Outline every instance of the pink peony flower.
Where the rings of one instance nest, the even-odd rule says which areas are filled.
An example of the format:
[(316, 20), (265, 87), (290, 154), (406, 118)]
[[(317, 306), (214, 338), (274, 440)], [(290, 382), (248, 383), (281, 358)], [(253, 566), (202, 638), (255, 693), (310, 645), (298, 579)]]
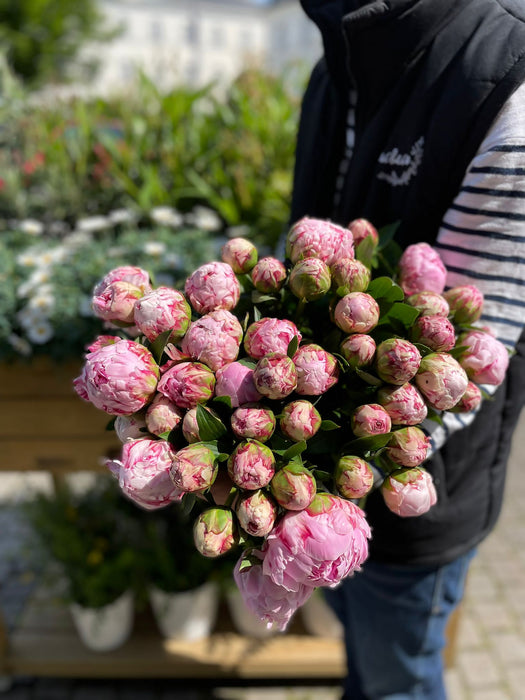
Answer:
[(378, 404), (365, 404), (356, 408), (352, 415), (351, 422), (352, 430), (357, 437), (364, 437), (382, 434), (390, 432), (391, 426), (391, 420), (389, 415), (385, 409)]
[(456, 405), (450, 410), (453, 412), (469, 412), (475, 410), (481, 404), (482, 398), (482, 394), (480, 389), (477, 385), (470, 381), (469, 381), (465, 392)]
[(422, 463), (426, 458), (430, 443), (430, 439), (419, 427), (409, 426), (394, 431), (388, 445), (386, 450), (389, 457), (396, 463), (406, 467), (415, 467)]
[(186, 281), (185, 292), (193, 308), (200, 314), (205, 314), (218, 309), (230, 310), (236, 306), (240, 297), (240, 285), (230, 265), (222, 262), (211, 262), (201, 266), (190, 275)]
[(376, 229), (368, 220), (361, 218), (351, 221), (348, 225), (348, 229), (352, 232), (354, 240), (354, 246), (357, 247), (365, 238), (370, 237), (375, 247), (379, 242), (379, 236)]
[(330, 290), (331, 282), (330, 268), (321, 260), (317, 258), (308, 258), (303, 260), (299, 260), (293, 267), (289, 275), (288, 285), (293, 294), (301, 300), (312, 301), (321, 298)]
[(448, 290), (443, 295), (448, 302), (454, 322), (458, 324), (474, 324), (480, 317), (483, 309), (484, 299), (482, 292), (476, 287), (472, 285), (461, 285)]
[(98, 318), (116, 323), (129, 324), (133, 324), (134, 320), (134, 311), (135, 303), (143, 296), (143, 292), (140, 288), (125, 281), (116, 281), (109, 284), (100, 294), (93, 296), (92, 303), (92, 308), (94, 313)]
[(147, 427), (149, 432), (159, 436), (172, 430), (178, 426), (183, 420), (183, 412), (169, 399), (162, 394), (158, 393), (147, 408), (145, 418)]
[(236, 437), (243, 439), (252, 438), (261, 442), (266, 442), (272, 435), (275, 429), (276, 423), (276, 419), (274, 413), (269, 409), (253, 405), (241, 406), (235, 409), (231, 416), (231, 423), (232, 429)]
[(265, 487), (270, 483), (275, 471), (275, 459), (271, 449), (258, 441), (252, 440), (248, 440), (239, 444), (232, 453), (229, 458), (227, 464), (228, 472), (231, 479), (235, 484), (241, 488), (249, 490), (254, 490)]
[(215, 455), (211, 449), (202, 443), (195, 443), (187, 446), (179, 450), (174, 454), (171, 467), (170, 476), (174, 484), (180, 489), (185, 492), (191, 492), (202, 491), (210, 487), (215, 480), (218, 470), (218, 464)]
[(136, 302), (134, 312), (134, 321), (139, 330), (151, 341), (155, 340), (161, 333), (172, 330), (168, 340), (173, 341), (183, 336), (188, 328), (191, 318), (191, 309), (182, 293), (176, 290), (166, 287), (159, 287), (144, 296)]
[(255, 385), (253, 377), (254, 370), (239, 362), (233, 362), (216, 371), (216, 383), (215, 392), (216, 396), (226, 396), (230, 398), (231, 404), (233, 408), (249, 403), (255, 402), (262, 398)]
[(223, 246), (221, 250), (221, 257), (222, 261), (230, 265), (234, 272), (240, 274), (247, 273), (251, 270), (257, 262), (258, 254), (256, 247), (251, 241), (241, 237), (237, 237), (229, 240)]
[(378, 375), (382, 380), (391, 384), (401, 385), (407, 382), (414, 377), (421, 363), (421, 355), (418, 349), (413, 344), (406, 340), (399, 338), (392, 338), (386, 340), (379, 344), (376, 351), (376, 367)]
[(335, 357), (316, 344), (308, 344), (298, 348), (293, 358), (297, 373), (297, 383), (296, 392), (301, 395), (319, 395), (324, 393), (334, 385), (338, 380), (338, 375), (339, 371), (337, 361)]
[(417, 467), (410, 469), (401, 469), (394, 472), (385, 479), (381, 488), (384, 500), (389, 510), (402, 517), (412, 517), (419, 516), (427, 512), (437, 501), (437, 496), (431, 475), (425, 469)]
[(371, 365), (375, 356), (376, 348), (376, 344), (373, 338), (366, 334), (355, 333), (348, 336), (343, 340), (340, 346), (340, 352), (349, 364), (353, 367), (357, 367), (361, 368)]
[(159, 376), (159, 369), (150, 352), (143, 346), (131, 340), (122, 340), (117, 343), (104, 346), (87, 355), (82, 373), (74, 382), (74, 387), (78, 394), (92, 403), (99, 409), (113, 415), (128, 415), (138, 411), (149, 402), (155, 392)]
[(285, 436), (297, 442), (309, 439), (315, 435), (321, 426), (322, 420), (320, 414), (312, 403), (306, 400), (297, 400), (289, 403), (284, 406), (280, 420), (280, 427)]
[(234, 578), (246, 607), (259, 619), (267, 623), (269, 627), (275, 626), (279, 630), (284, 631), (293, 615), (300, 606), (304, 604), (313, 592), (313, 587), (302, 585), (293, 593), (283, 587), (278, 585), (268, 576), (263, 573), (263, 565), (255, 563), (245, 568), (243, 565), (248, 554), (251, 559), (257, 558), (263, 561), (263, 554), (255, 549), (241, 555), (234, 569)]
[(188, 355), (194, 360), (204, 363), (214, 371), (237, 359), (243, 334), (242, 326), (237, 319), (231, 312), (222, 309), (208, 313), (192, 323), (182, 341), (181, 347), (183, 352)]
[(244, 342), (244, 347), (248, 355), (255, 359), (260, 359), (270, 353), (275, 353), (286, 354), (290, 343), (296, 336), (299, 343), (302, 338), (301, 334), (293, 322), (285, 319), (268, 318), (264, 318), (251, 324), (246, 331)]
[(279, 505), (288, 510), (299, 511), (309, 506), (316, 494), (316, 482), (312, 473), (305, 467), (294, 462), (290, 462), (276, 472), (271, 481), (270, 485), (272, 494)]
[(438, 253), (427, 243), (423, 242), (408, 246), (402, 255), (399, 264), (399, 284), (407, 297), (422, 291), (432, 291), (442, 294), (445, 286), (447, 271)]
[(437, 316), (448, 317), (450, 312), (450, 308), (448, 303), (444, 297), (436, 292), (426, 291), (422, 291), (407, 297), (406, 302), (420, 311), (422, 316)]
[(286, 242), (286, 255), (294, 264), (304, 258), (318, 258), (330, 266), (340, 257), (354, 257), (353, 236), (349, 230), (325, 220), (305, 217), (293, 225), (288, 234)]
[(118, 439), (122, 442), (126, 442), (131, 439), (136, 439), (150, 437), (148, 434), (144, 413), (142, 411), (131, 415), (120, 415), (116, 416), (114, 424), (114, 429)]
[(444, 353), (432, 353), (422, 359), (415, 381), (418, 388), (425, 398), (428, 405), (438, 410), (449, 410), (456, 405), (465, 392), (468, 382), (467, 374), (461, 366), (451, 355)]
[(509, 355), (504, 345), (489, 333), (481, 331), (470, 331), (460, 336), (459, 346), (465, 346), (469, 348), (461, 354), (459, 361), (471, 380), (479, 384), (498, 385), (503, 382), (509, 363)]
[(380, 311), (379, 306), (372, 296), (364, 292), (351, 292), (340, 299), (335, 307), (334, 314), (334, 320), (338, 327), (346, 333), (367, 333), (375, 327), (379, 321)]
[(232, 512), (229, 508), (219, 507), (215, 507), (207, 510), (200, 514), (195, 521), (193, 529), (194, 541), (196, 548), (203, 556), (213, 558), (223, 555), (231, 549), (236, 543), (236, 530)]
[(452, 349), (456, 342), (455, 332), (453, 324), (445, 317), (435, 315), (433, 316), (421, 316), (417, 318), (412, 328), (411, 335), (413, 341), (425, 345), (432, 350), (436, 352), (446, 352)]
[(239, 500), (234, 508), (241, 528), (248, 534), (254, 537), (264, 537), (272, 530), (277, 514), (277, 507), (273, 499), (262, 489), (244, 494)]
[(254, 383), (258, 392), (267, 398), (276, 400), (284, 398), (294, 391), (297, 385), (297, 372), (293, 361), (286, 354), (272, 353), (265, 356), (259, 360), (255, 368), (253, 376)]
[(286, 268), (281, 261), (273, 257), (265, 257), (260, 260), (251, 271), (251, 279), (257, 291), (264, 293), (274, 293), (280, 290), (286, 280), (287, 274)]
[(174, 485), (170, 477), (170, 469), (174, 453), (170, 444), (163, 440), (155, 440), (147, 439), (130, 440), (124, 443), (120, 460), (109, 461), (107, 466), (118, 478), (120, 488), (126, 496), (145, 509), (156, 509), (181, 500), (183, 492)]
[(357, 456), (343, 456), (339, 460), (336, 466), (334, 480), (337, 490), (342, 497), (349, 499), (358, 499), (364, 497), (371, 489), (374, 482), (374, 474), (369, 463)]
[(106, 335), (99, 335), (90, 345), (86, 346), (87, 352), (93, 352), (107, 345), (111, 345), (122, 340), (122, 338), (118, 336)]
[(204, 403), (213, 396), (215, 384), (215, 376), (209, 368), (199, 362), (183, 362), (173, 366), (164, 373), (158, 384), (158, 391), (169, 399), (177, 406), (181, 408), (192, 408), (200, 403)]
[(318, 493), (310, 505), (304, 510), (286, 513), (269, 535), (264, 546), (263, 573), (271, 578), (273, 582), (292, 592), (298, 593), (305, 585), (314, 588), (320, 586), (335, 587), (344, 578), (359, 568), (368, 556), (368, 539), (371, 533), (363, 511), (351, 502), (327, 493)]
[(100, 282), (95, 287), (93, 291), (93, 296), (100, 296), (106, 288), (111, 284), (115, 282), (126, 282), (140, 289), (143, 295), (151, 291), (151, 286), (148, 272), (139, 267), (129, 266), (122, 266), (112, 270), (104, 276)]
[(354, 292), (363, 292), (367, 289), (371, 279), (371, 271), (361, 262), (352, 258), (342, 258), (336, 262), (331, 266), (332, 280), (332, 288), (345, 295)]
[(404, 425), (408, 426), (420, 424), (426, 417), (429, 412), (423, 397), (414, 385), (407, 383), (400, 386), (386, 386), (379, 388), (377, 397), (379, 403), (386, 410), (390, 417), (393, 425)]

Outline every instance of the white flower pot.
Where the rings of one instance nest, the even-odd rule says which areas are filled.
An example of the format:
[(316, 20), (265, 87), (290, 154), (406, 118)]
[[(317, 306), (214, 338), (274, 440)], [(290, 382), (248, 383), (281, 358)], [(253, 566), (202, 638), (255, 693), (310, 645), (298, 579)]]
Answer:
[(155, 619), (160, 631), (165, 638), (174, 639), (184, 639), (190, 641), (206, 638), (211, 632), (216, 620), (218, 605), (218, 589), (215, 583), (207, 582), (195, 589), (181, 592), (165, 592), (154, 586), (150, 586), (149, 595)]
[(262, 621), (246, 606), (238, 588), (227, 590), (226, 596), (229, 612), (235, 627), (239, 633), (245, 636), (260, 639), (267, 638), (276, 634), (276, 629), (268, 628), (266, 622)]
[(304, 625), (308, 633), (314, 636), (342, 639), (344, 635), (343, 627), (337, 616), (324, 598), (322, 591), (316, 590), (304, 604), (301, 608), (301, 614)]
[(86, 608), (76, 603), (69, 604), (74, 623), (81, 640), (87, 648), (96, 651), (112, 651), (122, 646), (129, 637), (132, 631), (134, 612), (134, 596), (129, 590), (112, 603), (100, 608)]

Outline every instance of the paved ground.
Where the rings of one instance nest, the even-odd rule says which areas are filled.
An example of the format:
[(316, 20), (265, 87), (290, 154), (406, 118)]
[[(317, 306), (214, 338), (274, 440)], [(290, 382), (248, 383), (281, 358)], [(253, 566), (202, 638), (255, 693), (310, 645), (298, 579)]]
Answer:
[[(525, 700), (525, 491), (522, 471), (525, 460), (525, 411), (514, 440), (503, 513), (496, 529), (482, 545), (470, 571), (460, 624), (455, 667), (447, 672), (448, 700)], [(338, 685), (308, 686), (300, 683), (284, 687), (265, 686), (211, 687), (182, 684), (178, 681), (97, 681), (19, 678), (0, 694), (2, 700), (306, 700), (336, 700), (339, 696)], [(0, 512), (0, 602), (9, 626), (14, 623), (36, 578), (19, 555), (26, 531), (23, 521), (17, 515), (16, 501), (32, 487), (47, 485), (43, 477), (25, 477), (3, 473), (0, 477), (0, 501), (4, 504)]]

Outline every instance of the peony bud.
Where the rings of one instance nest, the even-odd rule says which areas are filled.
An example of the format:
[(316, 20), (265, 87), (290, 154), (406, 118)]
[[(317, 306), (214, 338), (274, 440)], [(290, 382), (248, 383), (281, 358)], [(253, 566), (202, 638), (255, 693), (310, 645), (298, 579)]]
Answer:
[(426, 458), (431, 439), (419, 428), (413, 426), (409, 426), (394, 431), (388, 445), (386, 450), (389, 457), (396, 463), (406, 467), (415, 467), (422, 463)]
[(415, 381), (416, 385), (425, 398), (428, 405), (438, 410), (449, 410), (457, 404), (467, 388), (468, 380), (466, 372), (451, 355), (440, 353), (432, 353), (422, 359)]
[(134, 322), (142, 333), (151, 341), (164, 332), (171, 331), (168, 341), (173, 341), (181, 337), (185, 334), (191, 320), (191, 308), (181, 292), (167, 287), (160, 287), (136, 301), (134, 313)]
[(101, 319), (119, 324), (133, 324), (134, 320), (134, 308), (137, 301), (143, 296), (143, 292), (140, 288), (125, 281), (116, 281), (109, 284), (100, 294), (93, 297), (92, 302), (92, 308), (95, 315)]
[(363, 292), (352, 292), (340, 299), (335, 308), (334, 315), (334, 320), (338, 327), (346, 333), (366, 333), (375, 328), (379, 320), (380, 312), (379, 306), (372, 296)]
[(158, 391), (167, 397), (177, 406), (181, 408), (192, 408), (200, 403), (204, 403), (213, 396), (215, 384), (215, 376), (209, 368), (199, 362), (183, 362), (173, 366), (164, 373), (158, 385)]
[(484, 302), (484, 298), (482, 293), (477, 287), (470, 285), (461, 285), (446, 291), (443, 295), (449, 304), (452, 316), (455, 323), (469, 325), (474, 323), (480, 318)]
[(116, 416), (114, 424), (114, 429), (118, 439), (122, 442), (126, 442), (131, 439), (136, 439), (148, 437), (148, 435), (145, 418), (143, 412), (139, 412), (131, 415), (120, 415)]
[(366, 404), (356, 408), (352, 415), (351, 422), (352, 430), (357, 437), (364, 437), (382, 434), (390, 432), (391, 426), (391, 420), (389, 415), (383, 407), (377, 404)]
[(254, 266), (257, 262), (258, 257), (258, 253), (254, 244), (250, 241), (241, 237), (231, 239), (221, 248), (221, 257), (222, 261), (230, 265), (235, 273), (239, 274), (248, 273)]
[(389, 338), (378, 345), (376, 352), (376, 367), (378, 375), (382, 380), (391, 384), (401, 385), (407, 382), (416, 374), (421, 362), (421, 356), (419, 350), (413, 344), (406, 340), (399, 338)]
[(216, 396), (225, 396), (229, 397), (232, 407), (236, 407), (255, 402), (262, 398), (255, 385), (253, 377), (254, 370), (240, 362), (233, 362), (216, 371), (216, 383), (215, 392)]
[(360, 368), (369, 366), (372, 362), (375, 356), (376, 348), (376, 344), (374, 340), (371, 336), (364, 334), (357, 333), (350, 335), (343, 340), (340, 346), (340, 352), (346, 360), (351, 366)]
[(253, 379), (256, 388), (259, 393), (267, 398), (276, 400), (284, 398), (294, 391), (297, 385), (297, 372), (293, 361), (286, 355), (276, 353), (272, 353), (265, 356), (259, 360), (254, 370)]
[(427, 291), (423, 291), (412, 295), (406, 299), (406, 304), (407, 303), (420, 311), (422, 316), (437, 316), (448, 317), (450, 312), (450, 308), (448, 303), (444, 297), (436, 292)]
[(272, 257), (265, 257), (260, 260), (251, 271), (252, 282), (257, 290), (262, 293), (274, 293), (279, 291), (283, 285), (287, 275), (286, 269), (282, 262), (276, 258)]
[(206, 314), (191, 324), (182, 341), (181, 350), (192, 359), (203, 363), (214, 371), (237, 359), (243, 334), (242, 326), (237, 319), (231, 312), (222, 309)]
[(271, 481), (270, 487), (272, 494), (277, 502), (285, 509), (299, 511), (309, 506), (316, 494), (316, 482), (314, 477), (310, 471), (303, 466), (297, 463), (291, 462), (276, 472)]
[(354, 257), (353, 234), (347, 229), (325, 220), (305, 217), (293, 225), (288, 234), (286, 241), (286, 255), (294, 264), (303, 258), (318, 258), (330, 266), (338, 259), (344, 257)]
[(201, 266), (188, 277), (185, 284), (185, 291), (193, 308), (200, 314), (205, 314), (218, 309), (230, 310), (235, 307), (240, 297), (240, 285), (230, 265), (222, 262), (211, 262)]
[(241, 488), (249, 490), (253, 490), (265, 487), (269, 484), (274, 474), (275, 468), (275, 459), (271, 449), (258, 441), (253, 440), (249, 440), (239, 444), (230, 456), (227, 463), (229, 476), (234, 483)]
[(215, 480), (218, 470), (218, 466), (216, 457), (212, 450), (203, 443), (195, 443), (183, 448), (175, 453), (170, 470), (170, 476), (174, 484), (180, 489), (186, 492), (191, 492), (202, 491), (210, 487)]
[(237, 437), (243, 439), (252, 438), (264, 443), (271, 437), (275, 429), (276, 423), (276, 419), (274, 413), (269, 409), (263, 408), (256, 405), (250, 405), (237, 408), (232, 414), (231, 419), (232, 430)]
[(291, 270), (288, 285), (293, 294), (301, 300), (312, 301), (321, 298), (330, 290), (331, 282), (330, 268), (323, 261), (317, 258), (308, 258), (303, 260), (298, 261)]
[(236, 505), (235, 511), (242, 529), (248, 534), (254, 537), (264, 537), (272, 530), (277, 514), (277, 508), (275, 502), (264, 490), (259, 489), (255, 491), (248, 493), (241, 497)]
[(461, 335), (458, 342), (460, 346), (468, 347), (461, 355), (459, 361), (471, 380), (479, 384), (498, 385), (503, 382), (509, 363), (509, 355), (504, 345), (489, 333), (481, 331), (470, 331)]
[(420, 316), (415, 322), (412, 328), (411, 335), (413, 341), (421, 343), (436, 352), (446, 352), (450, 350), (454, 347), (456, 340), (454, 327), (448, 318), (440, 316)]
[(469, 380), (465, 393), (454, 407), (450, 409), (453, 412), (469, 412), (475, 410), (481, 404), (482, 398), (482, 394), (480, 389), (477, 385), (470, 381)]
[(284, 406), (280, 420), (280, 427), (283, 433), (289, 438), (297, 442), (309, 439), (315, 435), (321, 426), (322, 420), (319, 413), (312, 403), (306, 400), (299, 400), (291, 402)]
[(275, 353), (286, 354), (290, 343), (296, 336), (299, 343), (302, 338), (301, 334), (294, 323), (285, 319), (268, 318), (264, 318), (251, 324), (247, 329), (244, 340), (244, 347), (248, 355), (255, 359), (260, 359), (270, 353)]
[(185, 439), (190, 443), (200, 442), (199, 428), (197, 420), (197, 408), (192, 408), (185, 413), (182, 424), (182, 431)]
[(94, 287), (93, 296), (98, 296), (102, 294), (104, 290), (111, 284), (118, 281), (126, 282), (137, 287), (145, 294), (151, 291), (151, 286), (148, 272), (139, 267), (127, 266), (122, 266), (112, 270), (104, 276), (102, 280)]
[(368, 287), (371, 277), (371, 271), (361, 262), (352, 258), (342, 258), (333, 264), (331, 268), (332, 278), (332, 288), (345, 295), (354, 292), (364, 292)]
[(183, 421), (183, 412), (169, 399), (161, 394), (157, 394), (147, 409), (145, 418), (147, 427), (150, 432), (158, 436), (162, 435), (176, 428)]
[(338, 380), (338, 364), (335, 357), (316, 344), (308, 344), (298, 348), (293, 358), (297, 373), (297, 383), (296, 392), (301, 395), (321, 395), (330, 389)]
[(224, 554), (230, 550), (236, 542), (236, 534), (232, 511), (228, 508), (215, 507), (207, 510), (200, 514), (196, 520), (193, 529), (194, 541), (196, 548), (203, 556), (213, 558), (217, 557)]
[(438, 253), (427, 243), (422, 242), (408, 246), (402, 255), (399, 264), (399, 284), (407, 297), (422, 291), (432, 291), (442, 295), (445, 285), (447, 271)]
[(417, 467), (412, 469), (401, 469), (394, 472), (385, 479), (381, 488), (383, 497), (388, 508), (394, 513), (402, 517), (410, 517), (419, 516), (427, 512), (437, 501), (437, 494), (430, 473), (422, 468)]
[(388, 413), (391, 419), (393, 425), (403, 425), (410, 426), (419, 424), (426, 418), (428, 411), (425, 401), (419, 391), (411, 383), (406, 383), (400, 386), (385, 386), (380, 388), (377, 395), (378, 401)]
[(336, 488), (340, 495), (348, 499), (359, 499), (366, 495), (372, 488), (374, 481), (374, 473), (369, 463), (357, 456), (343, 456), (339, 460), (336, 466), (334, 477)]
[(357, 247), (365, 238), (369, 237), (372, 239), (374, 246), (377, 246), (379, 242), (379, 236), (376, 229), (368, 220), (361, 218), (351, 221), (348, 225), (348, 229), (352, 232), (354, 240), (354, 246)]

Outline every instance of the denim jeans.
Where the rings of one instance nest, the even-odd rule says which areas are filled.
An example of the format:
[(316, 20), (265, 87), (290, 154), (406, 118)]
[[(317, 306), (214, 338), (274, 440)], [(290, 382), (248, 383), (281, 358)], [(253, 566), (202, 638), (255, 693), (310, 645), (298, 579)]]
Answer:
[(463, 594), (466, 571), (475, 552), (471, 552), (450, 563), (438, 568), (387, 565), (371, 561), (366, 563), (361, 571), (346, 580), (335, 590), (325, 589), (326, 598), (344, 625), (348, 672), (344, 687), (344, 700), (446, 700), (441, 654), (445, 644), (445, 630), (450, 614), (459, 602)]

